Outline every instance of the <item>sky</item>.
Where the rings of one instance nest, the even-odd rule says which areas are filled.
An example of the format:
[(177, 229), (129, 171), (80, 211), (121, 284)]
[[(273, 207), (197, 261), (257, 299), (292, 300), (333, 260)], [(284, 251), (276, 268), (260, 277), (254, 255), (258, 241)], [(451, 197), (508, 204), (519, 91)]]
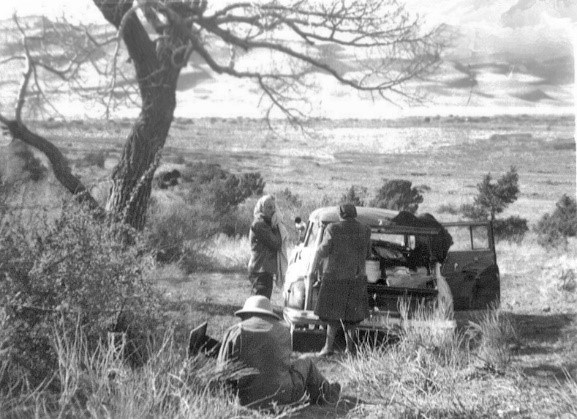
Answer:
[(64, 16), (74, 19), (87, 19), (93, 21), (103, 21), (97, 9), (91, 1), (87, 0), (3, 0), (0, 4), (0, 19), (10, 18), (15, 11), (19, 16), (34, 15), (43, 15), (54, 18)]
[[(431, 24), (444, 23), (457, 30), (459, 35), (448, 57), (449, 62), (470, 63), (508, 63), (553, 60), (574, 55), (573, 41), (577, 42), (577, 0), (403, 0), (409, 10), (420, 14)], [(81, 21), (85, 23), (104, 23), (104, 19), (91, 0), (0, 0), (0, 19), (9, 18), (14, 12), (22, 16), (33, 14), (57, 18), (63, 16), (72, 21)], [(515, 99), (515, 94), (552, 96), (561, 98), (560, 103), (571, 104), (571, 97), (567, 100), (567, 91), (573, 87), (555, 85), (549, 91), (547, 73), (543, 79), (543, 92), (526, 90), (532, 81), (523, 82), (522, 77), (535, 74), (529, 71), (515, 73), (514, 64), (507, 80), (500, 75), (486, 71), (478, 76), (479, 88), (486, 87), (481, 93), (491, 95), (493, 89), (501, 88), (505, 98), (514, 97), (500, 102), (505, 107), (516, 106), (520, 112), (524, 112), (521, 108), (525, 102)], [(344, 108), (338, 102), (338, 95), (330, 95), (328, 101), (333, 110), (327, 111), (334, 113)], [(455, 106), (462, 106), (464, 100), (469, 104), (467, 91), (464, 97), (455, 96)], [(230, 2), (231, 0), (209, 0), (209, 5), (217, 7)], [(483, 100), (478, 96), (479, 107), (494, 105), (494, 100)], [(221, 102), (214, 100), (215, 112), (222, 112)], [(222, 94), (224, 103), (231, 97), (228, 88)], [(449, 68), (449, 77), (458, 78), (460, 73)], [(189, 95), (181, 100), (195, 102), (197, 97)], [(526, 104), (531, 107), (542, 106), (544, 102)], [(570, 65), (562, 69), (565, 73), (573, 72)], [(516, 88), (523, 84), (524, 93)], [(218, 97), (219, 92), (215, 91), (211, 98)], [(450, 101), (452, 93), (445, 91)], [(213, 83), (214, 88), (218, 87), (220, 83)], [(512, 80), (511, 76), (518, 77)], [(453, 103), (444, 103), (448, 106)]]
[[(460, 54), (490, 54), (497, 53), (522, 55), (527, 56), (549, 54), (553, 56), (563, 53), (572, 54), (571, 38), (576, 39), (577, 19), (577, 0), (403, 0), (408, 9), (424, 16), (426, 20), (434, 24), (441, 22), (458, 29), (461, 35), (455, 46), (456, 52)], [(73, 21), (82, 21), (86, 23), (101, 23), (105, 21), (91, 0), (0, 0), (0, 19), (8, 18), (15, 12), (20, 15), (40, 14), (55, 18), (63, 16)], [(230, 0), (210, 0), (209, 5), (216, 7), (232, 2)]]

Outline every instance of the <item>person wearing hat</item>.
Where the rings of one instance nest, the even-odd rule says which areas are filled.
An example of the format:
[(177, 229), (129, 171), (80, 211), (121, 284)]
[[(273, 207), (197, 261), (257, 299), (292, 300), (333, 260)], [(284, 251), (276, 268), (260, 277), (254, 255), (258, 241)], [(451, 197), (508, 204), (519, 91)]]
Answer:
[(313, 402), (320, 404), (336, 404), (340, 396), (340, 384), (328, 382), (319, 371), (310, 358), (302, 358), (291, 361), (291, 338), (288, 326), (272, 309), (271, 301), (263, 296), (251, 296), (246, 301), (242, 309), (235, 313), (242, 321), (228, 329), (225, 334), (217, 358), (217, 366), (223, 370), (231, 363), (239, 363), (243, 366), (257, 371), (258, 373), (241, 377), (237, 384), (238, 395), (241, 404), (255, 408), (269, 408), (273, 403), (284, 405), (304, 401), (306, 392)]
[(367, 283), (365, 272), (365, 261), (370, 255), (370, 228), (356, 220), (357, 214), (356, 207), (352, 204), (344, 204), (339, 206), (339, 222), (329, 224), (324, 233), (322, 242), (317, 251), (317, 258), (324, 258), (323, 272), (315, 312), (327, 325), (327, 332), (324, 346), (318, 355), (323, 357), (333, 353), (336, 334), (342, 324), (345, 333), (347, 352), (352, 353), (354, 349), (354, 332), (356, 325), (368, 316), (368, 306)]

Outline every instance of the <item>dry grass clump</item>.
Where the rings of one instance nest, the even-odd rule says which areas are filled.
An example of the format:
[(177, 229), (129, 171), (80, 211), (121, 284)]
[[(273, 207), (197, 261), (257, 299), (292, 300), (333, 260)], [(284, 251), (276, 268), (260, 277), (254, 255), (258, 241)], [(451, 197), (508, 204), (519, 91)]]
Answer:
[[(444, 319), (432, 320), (429, 329), (420, 323), (410, 323), (403, 330), (398, 344), (375, 347), (361, 346), (357, 357), (343, 359), (344, 376), (350, 388), (363, 400), (375, 404), (370, 413), (385, 417), (494, 417), (499, 414), (496, 409), (504, 403), (512, 403), (517, 394), (515, 372), (509, 369), (510, 361), (509, 342), (516, 335), (509, 319), (496, 310), (489, 311), (476, 323), (461, 331), (449, 328)], [(512, 389), (499, 395), (474, 390), (476, 386), (486, 386), (475, 381), (480, 377), (494, 378), (503, 381), (502, 386)], [(434, 306), (431, 310), (422, 309), (420, 316), (435, 317)], [(479, 366), (479, 359), (488, 360)]]
[[(123, 345), (122, 340), (109, 339), (108, 343), (102, 343), (95, 352), (89, 352), (86, 340), (78, 329), (73, 336), (64, 331), (56, 329), (53, 342), (58, 355), (59, 365), (57, 373), (61, 384), (60, 392), (49, 391), (46, 384), (22, 393), (16, 393), (7, 388), (0, 390), (0, 417), (20, 418), (35, 417), (138, 418), (142, 417), (185, 418), (222, 418), (237, 417), (256, 418), (265, 417), (263, 413), (251, 411), (240, 406), (231, 392), (226, 389), (225, 382), (227, 372), (222, 374), (215, 373), (214, 361), (203, 358), (186, 359), (182, 349), (176, 347), (170, 331), (156, 346), (147, 364), (140, 369), (129, 369), (122, 359)], [(0, 370), (7, 365), (0, 362)], [(282, 414), (283, 410), (276, 412)]]
[(498, 261), (502, 277), (502, 307), (517, 311), (533, 311), (538, 310), (556, 312), (575, 312), (577, 300), (577, 250), (577, 240), (573, 238), (568, 239), (566, 248), (561, 251), (557, 249), (546, 249), (539, 245), (535, 233), (528, 233), (522, 243), (498, 242), (497, 247)]
[(567, 371), (565, 372), (566, 378), (565, 382), (558, 385), (554, 390), (555, 395), (557, 400), (556, 403), (560, 412), (566, 413), (568, 417), (573, 417), (577, 418), (577, 378), (571, 376)]
[(212, 271), (227, 272), (244, 272), (247, 268), (250, 256), (250, 244), (247, 236), (243, 236), (231, 237), (224, 234), (219, 234), (207, 240), (199, 253), (211, 261)]
[(510, 349), (512, 344), (518, 343), (517, 333), (513, 325), (510, 315), (496, 308), (484, 312), (477, 321), (470, 321), (466, 330), (465, 335), (470, 344), (475, 348), (475, 356), (484, 363), (484, 367), (496, 371), (501, 371), (505, 370), (511, 361), (512, 354)]

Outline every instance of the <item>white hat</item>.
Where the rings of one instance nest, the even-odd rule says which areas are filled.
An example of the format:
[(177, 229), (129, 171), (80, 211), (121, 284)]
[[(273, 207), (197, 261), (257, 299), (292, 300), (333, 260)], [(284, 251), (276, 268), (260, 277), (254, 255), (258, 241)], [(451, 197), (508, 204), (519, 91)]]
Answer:
[(275, 317), (275, 318), (280, 320), (280, 318), (277, 314), (273, 312), (271, 303), (269, 299), (264, 296), (256, 295), (250, 297), (246, 300), (242, 309), (235, 312), (237, 316), (244, 314), (263, 314)]

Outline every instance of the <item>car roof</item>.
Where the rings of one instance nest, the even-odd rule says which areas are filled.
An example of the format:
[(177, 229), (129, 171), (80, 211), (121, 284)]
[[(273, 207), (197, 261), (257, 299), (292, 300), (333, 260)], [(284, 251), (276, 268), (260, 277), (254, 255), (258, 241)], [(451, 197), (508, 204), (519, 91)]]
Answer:
[[(374, 229), (378, 229), (385, 233), (413, 234), (432, 235), (440, 233), (440, 228), (422, 227), (395, 224), (392, 219), (398, 215), (398, 211), (372, 207), (365, 207), (357, 206), (357, 221), (369, 226)], [(332, 223), (340, 221), (338, 206), (332, 206), (330, 207), (322, 207), (315, 210), (309, 215), (309, 221), (317, 223), (321, 222), (325, 224)]]

